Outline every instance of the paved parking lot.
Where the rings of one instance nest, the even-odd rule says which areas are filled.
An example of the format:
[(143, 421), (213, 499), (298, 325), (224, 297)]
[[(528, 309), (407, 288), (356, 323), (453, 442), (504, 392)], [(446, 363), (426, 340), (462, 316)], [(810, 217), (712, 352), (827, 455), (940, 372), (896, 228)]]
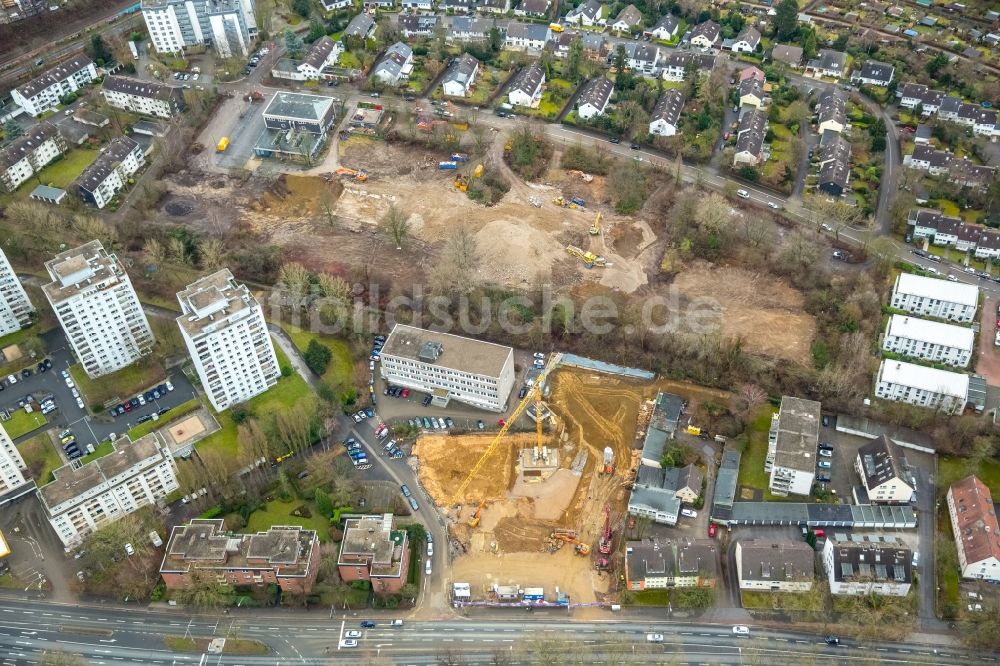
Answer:
[[(29, 378), (19, 378), (16, 384), (6, 386), (0, 394), (0, 407), (7, 409), (18, 409), (18, 401), (28, 395), (36, 396), (49, 395), (54, 397), (58, 409), (47, 416), (48, 424), (44, 428), (72, 429), (83, 449), (89, 444), (95, 445), (109, 438), (112, 433), (119, 435), (124, 433), (131, 427), (137, 424), (138, 418), (164, 408), (173, 408), (197, 395), (188, 379), (180, 372), (170, 373), (169, 378), (176, 389), (162, 398), (146, 404), (121, 417), (113, 418), (109, 414), (92, 415), (80, 408), (60, 373), (75, 362), (62, 330), (58, 328), (41, 335), (43, 341), (50, 354), (46, 357), (52, 360), (53, 368), (46, 372), (34, 372)], [(35, 431), (24, 436), (29, 438), (40, 431)]]
[(995, 338), (997, 331), (997, 308), (1000, 303), (1000, 298), (994, 297), (987, 297), (984, 302), (980, 330), (978, 356), (975, 367), (977, 373), (984, 377), (988, 385), (1000, 388), (1000, 347), (995, 346)]

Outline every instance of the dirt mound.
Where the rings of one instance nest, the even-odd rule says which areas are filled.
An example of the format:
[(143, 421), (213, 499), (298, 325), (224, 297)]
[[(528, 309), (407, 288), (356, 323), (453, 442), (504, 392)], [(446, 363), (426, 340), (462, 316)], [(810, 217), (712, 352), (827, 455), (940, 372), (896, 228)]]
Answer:
[(679, 274), (673, 283), (683, 298), (715, 304), (722, 310), (717, 320), (722, 336), (744, 339), (748, 351), (801, 363), (808, 363), (811, 357), (810, 348), (816, 329), (815, 319), (804, 312), (804, 295), (781, 280), (740, 268), (711, 266), (702, 262)]
[(539, 274), (548, 275), (554, 263), (566, 256), (564, 248), (550, 234), (520, 222), (509, 219), (497, 219), (486, 224), (476, 235), (480, 255), (488, 260), (480, 263), (480, 276), (484, 281), (525, 287), (531, 285)]

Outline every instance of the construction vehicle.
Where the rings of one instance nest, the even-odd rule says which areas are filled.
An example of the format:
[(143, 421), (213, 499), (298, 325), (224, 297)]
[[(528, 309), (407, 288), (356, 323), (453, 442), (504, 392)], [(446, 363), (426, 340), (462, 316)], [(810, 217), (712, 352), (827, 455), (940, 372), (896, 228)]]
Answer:
[(482, 164), (478, 164), (475, 169), (474, 172), (474, 176), (477, 178), (481, 178), (484, 172), (484, 165)]
[(458, 163), (453, 161), (442, 161), (438, 163), (438, 168), (442, 170), (456, 170), (458, 167)]
[(614, 473), (613, 461), (614, 457), (613, 449), (610, 447), (605, 447), (604, 451), (602, 469), (602, 474), (606, 475), (610, 475)]
[(550, 535), (550, 538), (567, 543), (573, 544), (575, 548), (575, 552), (579, 555), (584, 556), (589, 555), (591, 549), (589, 545), (579, 540), (575, 532), (571, 530), (557, 530)]
[(457, 162), (466, 162), (468, 159), (468, 155), (464, 153), (456, 153), (451, 154), (450, 160)]
[(552, 203), (558, 206), (566, 208), (574, 209), (579, 208), (577, 204), (567, 200), (562, 196), (560, 196), (553, 199)]
[(602, 557), (595, 560), (595, 566), (597, 570), (602, 571), (606, 571), (609, 567), (609, 559)]
[(561, 358), (561, 354), (553, 354), (545, 367), (536, 379), (529, 391), (516, 407), (507, 419), (498, 419), (499, 431), (451, 497), (449, 504), (453, 506), (457, 504), (462, 495), (504, 438), (511, 427), (525, 410), (535, 399), (535, 394), (540, 392), (548, 373), (556, 366)]
[(570, 170), (566, 173), (581, 178), (584, 182), (589, 183), (593, 181), (593, 175), (591, 175), (579, 170)]
[(224, 136), (218, 141), (217, 146), (217, 152), (225, 152), (229, 145), (230, 141), (228, 137)]
[(368, 174), (362, 170), (358, 170), (345, 167), (340, 167), (336, 169), (336, 175), (349, 176), (360, 182), (364, 182), (368, 180)]
[(600, 225), (602, 214), (601, 212), (598, 212), (592, 225), (589, 231), (589, 235), (599, 235), (601, 231), (601, 225)]
[(468, 177), (462, 174), (456, 176), (454, 181), (454, 185), (459, 191), (463, 192), (467, 192), (469, 185), (469, 181)]
[(574, 197), (570, 199), (571, 204), (574, 204), (582, 208), (586, 206), (586, 201), (579, 197)]
[(566, 250), (571, 256), (575, 256), (583, 261), (587, 268), (595, 268), (593, 267), (603, 268), (607, 267), (606, 259), (602, 256), (598, 256), (591, 252), (582, 250), (581, 248), (571, 245), (567, 245)]
[(599, 543), (598, 548), (601, 554), (606, 555), (611, 554), (612, 544), (612, 532), (610, 519), (611, 517), (611, 512), (610, 505), (606, 504), (604, 508), (605, 517), (605, 521), (603, 533)]
[(512, 148), (512, 142), (509, 140), (505, 143), (504, 148), (504, 152), (507, 153), (511, 152)]
[(467, 523), (471, 528), (475, 528), (479, 525), (481, 517), (481, 513), (487, 500), (483, 499), (479, 504), (473, 515)]

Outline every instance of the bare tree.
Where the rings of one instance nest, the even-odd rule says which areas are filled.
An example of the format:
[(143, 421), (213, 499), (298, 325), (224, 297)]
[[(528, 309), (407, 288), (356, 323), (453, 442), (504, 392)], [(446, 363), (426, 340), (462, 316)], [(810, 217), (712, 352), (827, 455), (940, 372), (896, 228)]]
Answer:
[(765, 391), (756, 384), (745, 384), (740, 388), (738, 396), (739, 410), (743, 417), (744, 421), (749, 420), (750, 415), (761, 405), (766, 401), (767, 395)]
[(311, 278), (309, 271), (303, 266), (296, 262), (290, 262), (282, 265), (279, 274), (279, 283), (283, 288), (294, 296), (300, 298), (307, 293)]
[(396, 245), (396, 250), (401, 250), (404, 243), (409, 236), (410, 226), (407, 215), (401, 211), (394, 205), (392, 204), (381, 220), (381, 225), (385, 231), (391, 235)]
[(442, 256), (433, 269), (431, 275), (431, 282), (435, 291), (447, 293), (467, 293), (477, 286), (476, 272), (480, 261), (477, 241), (474, 235), (463, 229), (459, 229), (448, 238)]
[(217, 270), (221, 267), (226, 255), (225, 245), (221, 240), (214, 238), (209, 238), (201, 243), (199, 247), (199, 254), (201, 258), (202, 268), (210, 270)]
[(145, 243), (143, 249), (149, 263), (158, 268), (164, 261), (166, 257), (166, 250), (160, 242), (154, 238), (150, 238)]
[(187, 246), (183, 238), (177, 237), (171, 237), (167, 244), (168, 252), (172, 260), (180, 264), (186, 264), (189, 258)]

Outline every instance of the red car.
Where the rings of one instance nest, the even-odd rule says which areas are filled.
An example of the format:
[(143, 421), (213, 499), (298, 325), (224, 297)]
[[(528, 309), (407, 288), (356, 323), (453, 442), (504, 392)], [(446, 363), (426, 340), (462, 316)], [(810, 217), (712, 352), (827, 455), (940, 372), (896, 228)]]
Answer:
[(814, 530), (814, 536), (817, 538), (824, 538), (825, 536), (825, 530), (821, 528), (818, 528)]
[(709, 538), (714, 538), (716, 534), (716, 524), (710, 522), (708, 526), (708, 534)]
[(407, 388), (403, 388), (402, 391), (401, 395), (403, 398), (407, 398), (409, 394), (409, 389)]

